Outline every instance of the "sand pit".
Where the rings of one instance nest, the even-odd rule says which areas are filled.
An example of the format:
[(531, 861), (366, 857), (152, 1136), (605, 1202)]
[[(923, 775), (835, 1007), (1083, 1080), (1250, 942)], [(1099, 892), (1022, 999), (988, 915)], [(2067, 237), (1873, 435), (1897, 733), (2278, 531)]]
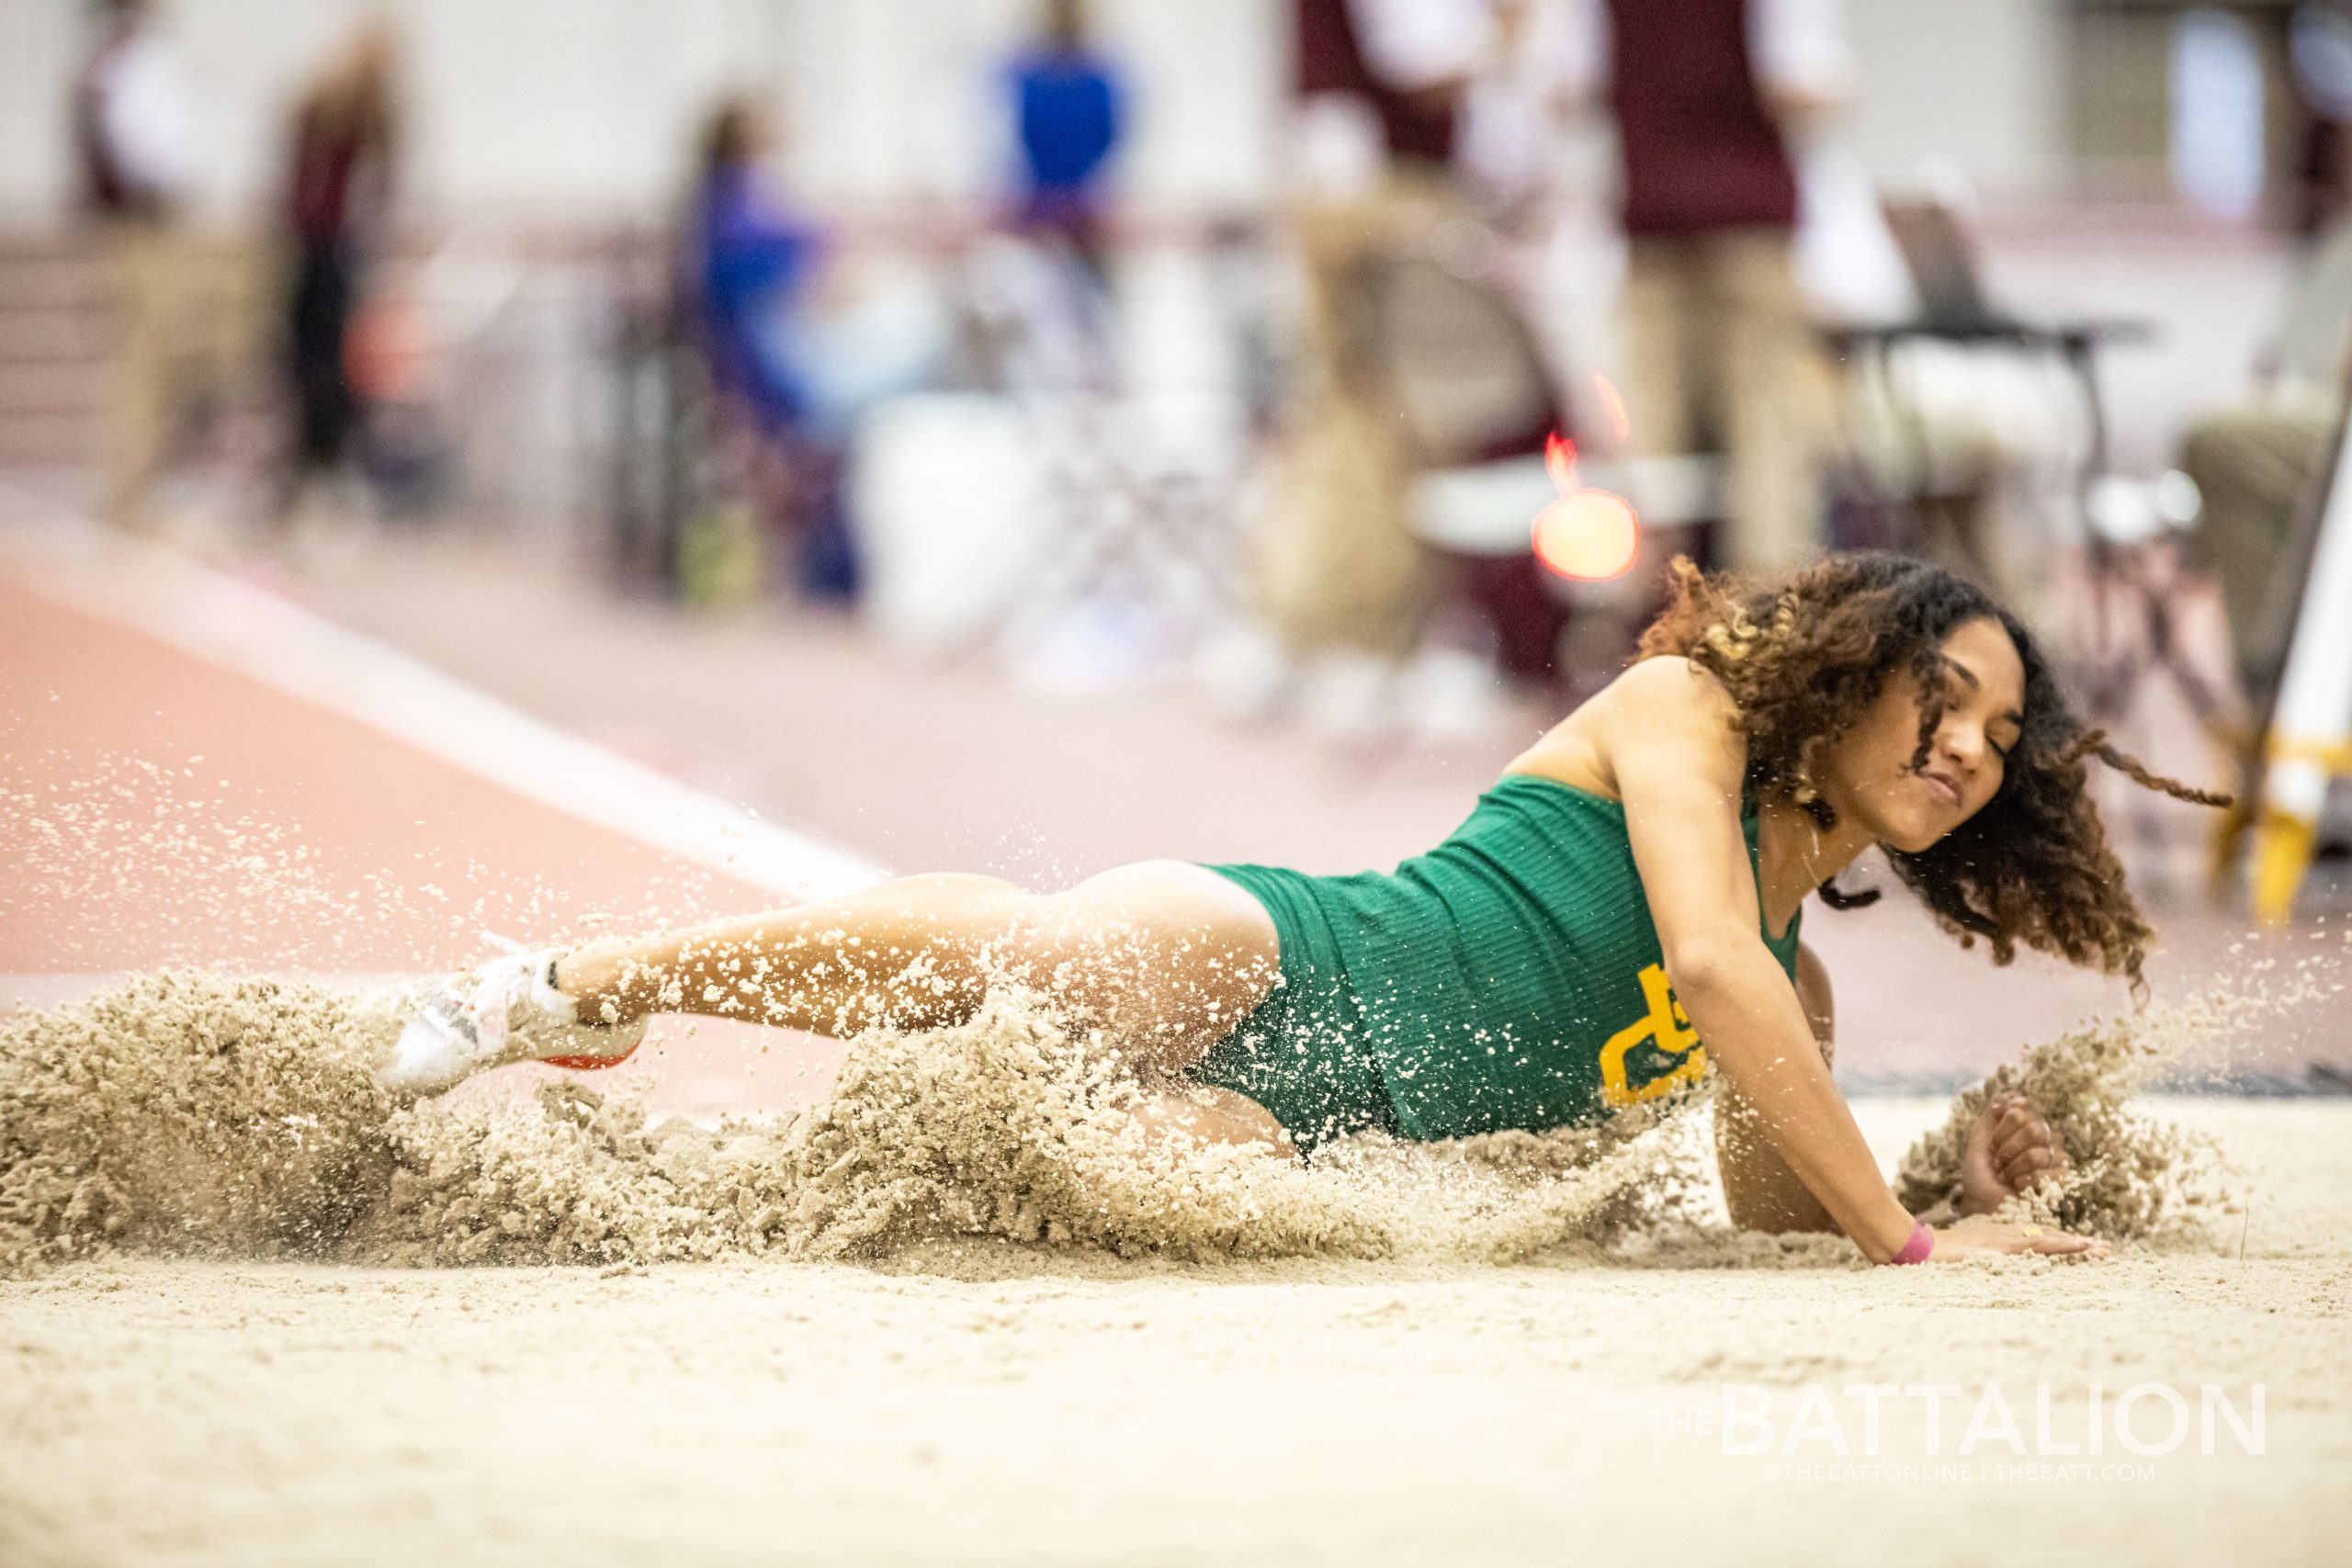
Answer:
[[(2264, 1188), (2244, 1257), (2133, 1253), (2097, 1269), (2037, 1265), (1861, 1274), (1839, 1269), (1674, 1269), (1566, 1258), (1509, 1266), (1348, 1260), (1193, 1265), (987, 1247), (876, 1268), (772, 1261), (626, 1269), (423, 1269), (110, 1260), (0, 1287), (0, 1557), (13, 1563), (626, 1561), (700, 1562), (1224, 1562), (1247, 1554), (1325, 1563), (1561, 1560), (1988, 1562), (2025, 1549), (2038, 1561), (2335, 1562), (2351, 1509), (2352, 1107), (2197, 1100), (2160, 1107), (2248, 1156)], [(2158, 1459), (2013, 1459), (2001, 1445), (1952, 1458), (1963, 1416), (1947, 1412), (1942, 1461), (1891, 1413), (1877, 1464), (1977, 1466), (1978, 1479), (1792, 1478), (1780, 1457), (1728, 1455), (1690, 1419), (1719, 1407), (1726, 1382), (1770, 1384), (1786, 1429), (1806, 1383), (1934, 1382), (2003, 1389), (2030, 1443), (2036, 1385), (2051, 1384), (2057, 1436), (2080, 1438), (2090, 1383), (2115, 1396), (2141, 1382), (2267, 1388), (2265, 1454), (2177, 1452)], [(1873, 1101), (1862, 1120), (1889, 1159), (1943, 1113), (1940, 1103)], [(2121, 1462), (2151, 1472), (2001, 1480), (1987, 1462), (2060, 1466)], [(1795, 1459), (1841, 1462), (1814, 1440)]]
[[(2100, 1208), (2127, 1238), (2114, 1261), (1865, 1271), (1838, 1243), (1727, 1237), (1707, 1227), (1675, 1124), (1577, 1146), (1540, 1140), (1427, 1155), (1363, 1148), (1321, 1173), (1123, 1155), (1088, 1109), (1117, 1085), (1015, 1010), (956, 1043), (876, 1035), (857, 1048), (834, 1106), (788, 1127), (649, 1127), (585, 1092), (394, 1116), (348, 1067), (366, 1033), (331, 992), (180, 976), (0, 1028), (0, 1235), (15, 1235), (0, 1316), (0, 1562), (1225, 1562), (1238, 1552), (1339, 1562), (1645, 1556), (1977, 1562), (2016, 1549), (2097, 1561), (2324, 1562), (2352, 1522), (2352, 1107), (2335, 1102), (2140, 1101), (2120, 1150), (2218, 1147), (2251, 1210)], [(1933, 1151), (1946, 1102), (1873, 1100), (1860, 1113), (1885, 1162)], [(2067, 1054), (2074, 1084), (2130, 1079), (2132, 1034)], [(2219, 1414), (2211, 1454), (2196, 1420), (2207, 1384), (2243, 1419), (2263, 1388), (2259, 1454)], [(1855, 1384), (1948, 1385), (1950, 1396), (1894, 1394), (1870, 1433)], [(923, 1095), (964, 1109), (961, 1122), (912, 1116)], [(1995, 1397), (2018, 1429), (1972, 1428)], [(2178, 1391), (2188, 1414), (2176, 1448), (2164, 1393)], [(2060, 1065), (2029, 1059), (2025, 1076), (2058, 1087)], [(1626, 1184), (1676, 1200), (1627, 1204)]]

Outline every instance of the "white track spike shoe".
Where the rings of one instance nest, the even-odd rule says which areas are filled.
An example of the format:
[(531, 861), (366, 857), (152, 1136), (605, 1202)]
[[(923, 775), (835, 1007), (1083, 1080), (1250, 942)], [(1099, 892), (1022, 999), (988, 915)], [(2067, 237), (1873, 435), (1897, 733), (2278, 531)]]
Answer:
[(609, 1025), (581, 1020), (575, 999), (557, 989), (551, 977), (556, 953), (544, 952), (499, 957), (447, 979), (396, 993), (403, 1024), (389, 1060), (377, 1070), (378, 1080), (391, 1095), (407, 1100), (437, 1094), (480, 1071), (515, 1061), (537, 1060), (575, 1069), (616, 1066), (638, 1048), (646, 1028), (642, 1019)]

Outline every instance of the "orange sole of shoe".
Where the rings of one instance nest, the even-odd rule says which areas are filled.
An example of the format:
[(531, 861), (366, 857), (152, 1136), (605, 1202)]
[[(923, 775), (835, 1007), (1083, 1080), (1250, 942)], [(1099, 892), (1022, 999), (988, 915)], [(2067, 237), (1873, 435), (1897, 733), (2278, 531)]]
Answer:
[(571, 1070), (587, 1071), (606, 1069), (617, 1066), (630, 1058), (642, 1043), (641, 1040), (621, 1055), (610, 1057), (582, 1055), (551, 1056), (538, 1059), (545, 1065)]

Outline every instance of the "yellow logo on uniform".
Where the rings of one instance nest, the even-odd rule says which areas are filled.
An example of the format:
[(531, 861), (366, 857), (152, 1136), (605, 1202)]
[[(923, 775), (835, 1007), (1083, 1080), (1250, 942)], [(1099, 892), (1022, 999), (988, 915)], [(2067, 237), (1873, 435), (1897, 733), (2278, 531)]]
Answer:
[[(1661, 964), (1652, 964), (1642, 969), (1637, 976), (1648, 1009), (1642, 1019), (1611, 1035), (1600, 1055), (1603, 1099), (1612, 1107), (1629, 1106), (1664, 1095), (1679, 1085), (1697, 1081), (1707, 1069), (1707, 1055), (1679, 1000), (1674, 995)], [(1661, 1056), (1681, 1058), (1669, 1069), (1634, 1084), (1627, 1072), (1627, 1056), (1647, 1043)]]

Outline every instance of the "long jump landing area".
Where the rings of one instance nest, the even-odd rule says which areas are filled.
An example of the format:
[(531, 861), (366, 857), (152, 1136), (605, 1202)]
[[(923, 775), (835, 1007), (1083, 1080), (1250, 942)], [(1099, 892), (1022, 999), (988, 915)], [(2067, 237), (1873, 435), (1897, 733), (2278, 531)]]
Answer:
[[(1689, 1268), (1583, 1253), (1512, 1267), (1417, 1260), (1201, 1265), (1001, 1247), (869, 1268), (775, 1261), (621, 1268), (395, 1270), (264, 1262), (108, 1260), (0, 1284), (0, 1563), (1226, 1563), (1242, 1556), (1340, 1564), (1553, 1561), (2301, 1562), (2338, 1562), (2352, 1512), (2352, 1110), (2342, 1101), (2194, 1099), (2158, 1108), (2223, 1139), (2255, 1199), (2237, 1235), (2093, 1266)], [(757, 819), (558, 730), (239, 579), (62, 527), (10, 540), (0, 564), (0, 994), (42, 1004), (164, 964), (324, 974), (360, 983), (468, 962), (493, 932), (521, 940), (786, 901), (879, 875), (854, 850)], [(797, 1037), (703, 1024), (595, 1081), (695, 1116), (803, 1105), (822, 1094), (838, 1050)], [(1856, 1109), (1884, 1160), (1942, 1116), (1941, 1100), (1875, 1098)]]

